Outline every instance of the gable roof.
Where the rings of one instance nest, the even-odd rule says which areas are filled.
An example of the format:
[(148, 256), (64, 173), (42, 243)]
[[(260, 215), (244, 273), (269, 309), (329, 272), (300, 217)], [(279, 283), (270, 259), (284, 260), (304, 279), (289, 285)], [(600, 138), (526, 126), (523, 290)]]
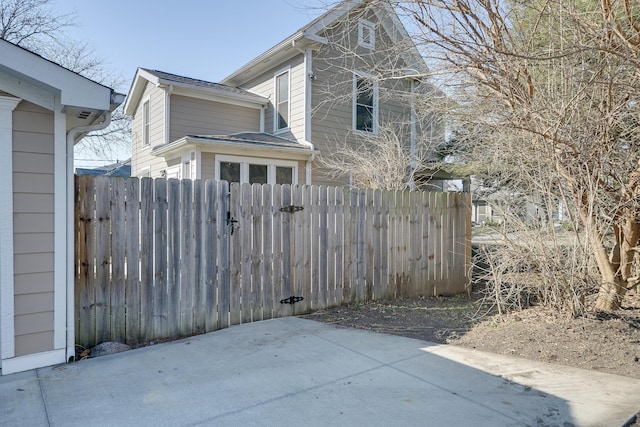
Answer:
[[(123, 95), (117, 93), (112, 89), (94, 81), (49, 60), (29, 50), (0, 38), (0, 72), (3, 76), (0, 89), (17, 96), (51, 111), (55, 110), (54, 97), (59, 95), (62, 108), (67, 111), (68, 125), (73, 127), (90, 124), (100, 119), (103, 113), (113, 111), (123, 100)], [(85, 113), (82, 118), (75, 117), (81, 113)]]
[[(300, 53), (299, 49), (310, 47), (314, 48), (320, 45), (327, 44), (329, 40), (319, 35), (323, 30), (331, 26), (353, 10), (366, 4), (370, 0), (343, 0), (333, 8), (316, 18), (282, 41), (255, 58), (221, 80), (221, 83), (238, 86), (270, 68), (276, 62), (283, 61)], [(379, 4), (377, 12), (383, 27), (386, 31), (396, 42), (410, 37), (408, 32), (391, 6)], [(427, 68), (426, 64), (413, 44), (413, 49), (404, 53), (407, 58), (407, 63), (412, 65), (417, 73), (427, 73)]]
[(98, 176), (102, 175), (106, 176), (123, 177), (131, 177), (131, 160), (129, 159), (122, 162), (119, 162), (94, 168), (76, 168), (76, 175), (87, 175)]
[(262, 105), (268, 103), (268, 99), (262, 96), (246, 90), (224, 84), (186, 77), (162, 71), (143, 68), (138, 68), (130, 89), (125, 106), (125, 114), (129, 115), (133, 115), (139, 103), (146, 86), (146, 81), (158, 87), (168, 88), (172, 93), (201, 98), (214, 99), (223, 102), (238, 104), (246, 104), (258, 108)]

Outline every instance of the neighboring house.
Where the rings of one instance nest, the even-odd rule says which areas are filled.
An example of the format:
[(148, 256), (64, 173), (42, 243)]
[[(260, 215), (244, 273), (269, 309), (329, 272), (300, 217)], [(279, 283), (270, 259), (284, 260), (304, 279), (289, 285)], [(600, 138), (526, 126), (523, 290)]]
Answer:
[(3, 375), (67, 361), (75, 355), (74, 318), (73, 212), (73, 146), (89, 131), (107, 126), (110, 122), (110, 113), (125, 99), (111, 89), (83, 77), (14, 44), (0, 40), (0, 182), (0, 302), (0, 368)]
[(111, 164), (93, 168), (76, 168), (75, 173), (80, 176), (81, 175), (104, 176), (121, 177), (131, 177), (131, 170), (130, 159), (129, 159), (122, 162), (118, 162)]
[(424, 96), (434, 89), (423, 81), (428, 69), (393, 9), (371, 9), (369, 1), (344, 1), (219, 82), (209, 82), (139, 67), (132, 83), (125, 106), (125, 113), (132, 116), (132, 176), (204, 179), (223, 179), (236, 182), (312, 184), (349, 184), (330, 180), (317, 164), (316, 158), (341, 143), (367, 140), (388, 126), (393, 126), (411, 148), (416, 150), (426, 134), (439, 140), (445, 139), (442, 127), (419, 120), (413, 109), (413, 96), (419, 92)]

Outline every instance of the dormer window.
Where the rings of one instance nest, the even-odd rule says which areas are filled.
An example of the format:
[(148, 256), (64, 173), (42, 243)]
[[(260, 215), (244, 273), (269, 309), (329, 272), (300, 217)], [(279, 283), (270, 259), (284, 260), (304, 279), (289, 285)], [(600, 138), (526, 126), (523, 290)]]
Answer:
[(375, 49), (375, 26), (372, 22), (365, 20), (360, 20), (358, 26), (358, 45), (373, 50)]
[(275, 75), (275, 111), (274, 130), (277, 131), (289, 128), (289, 107), (290, 103), (289, 100), (290, 96), (289, 79), (289, 72), (288, 70)]

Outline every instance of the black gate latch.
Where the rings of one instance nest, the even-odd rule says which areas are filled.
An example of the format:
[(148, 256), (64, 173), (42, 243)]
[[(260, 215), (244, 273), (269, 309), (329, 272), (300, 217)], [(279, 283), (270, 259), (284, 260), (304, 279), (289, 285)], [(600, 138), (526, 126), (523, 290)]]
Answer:
[(233, 235), (235, 226), (235, 224), (239, 222), (238, 220), (237, 220), (230, 216), (232, 215), (231, 214), (229, 210), (227, 213), (226, 225), (230, 226), (230, 234)]
[(280, 211), (283, 212), (293, 213), (296, 212), (301, 211), (305, 208), (303, 206), (299, 206), (291, 205), (289, 206), (288, 206), (280, 208)]
[(290, 297), (280, 300), (280, 304), (294, 304), (303, 300), (304, 300), (304, 297), (302, 297), (290, 296)]

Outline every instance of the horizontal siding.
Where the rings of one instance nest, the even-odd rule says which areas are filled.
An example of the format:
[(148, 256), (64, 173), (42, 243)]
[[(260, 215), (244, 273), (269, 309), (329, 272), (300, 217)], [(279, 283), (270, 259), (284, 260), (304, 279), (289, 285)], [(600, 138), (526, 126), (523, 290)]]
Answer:
[(13, 187), (14, 267), (15, 355), (19, 356), (53, 349), (54, 288), (54, 171), (53, 114), (28, 102), (22, 102), (14, 113), (13, 152)]
[(16, 351), (16, 356), (28, 355), (51, 350), (53, 347), (54, 331), (48, 331), (18, 336), (17, 335), (15, 343)]
[(252, 131), (256, 132), (260, 130), (260, 111), (257, 109), (192, 98), (176, 95), (172, 95), (170, 103), (171, 112), (170, 141), (174, 141), (187, 135), (223, 135), (246, 131)]
[[(132, 118), (132, 176), (138, 176), (144, 168), (149, 167), (152, 176), (159, 176), (161, 170), (167, 168), (164, 159), (150, 154), (152, 147), (163, 144), (165, 141), (164, 133), (165, 103), (165, 94), (163, 90), (149, 84), (148, 83), (140, 102)], [(142, 146), (142, 109), (144, 101), (148, 99), (150, 103), (150, 146)]]
[(38, 273), (16, 274), (14, 278), (14, 287), (18, 290), (17, 295), (27, 294), (31, 294), (47, 292), (52, 292), (53, 290), (54, 277), (53, 272), (45, 272), (43, 273)]
[(265, 113), (265, 130), (270, 133), (274, 132), (274, 107), (273, 102), (275, 99), (275, 73), (282, 71), (290, 67), (290, 80), (291, 84), (290, 91), (290, 108), (291, 114), (289, 126), (290, 131), (278, 134), (281, 136), (298, 141), (304, 141), (304, 96), (305, 90), (304, 85), (305, 79), (304, 58), (301, 53), (286, 62), (281, 63), (254, 79), (242, 85), (245, 88), (266, 97), (271, 100)]

